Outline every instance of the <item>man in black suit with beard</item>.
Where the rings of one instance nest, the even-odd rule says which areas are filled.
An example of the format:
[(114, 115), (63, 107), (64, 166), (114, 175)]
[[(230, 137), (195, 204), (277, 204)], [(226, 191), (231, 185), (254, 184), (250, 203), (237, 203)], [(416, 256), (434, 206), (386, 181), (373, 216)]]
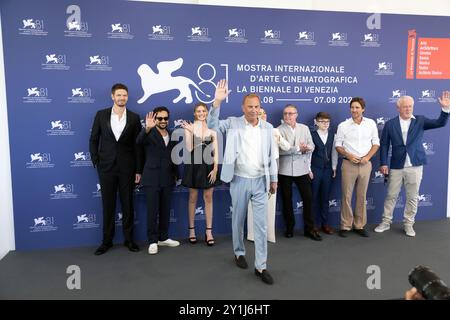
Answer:
[(147, 233), (149, 244), (148, 253), (152, 255), (157, 254), (159, 246), (175, 247), (181, 244), (177, 241), (169, 238), (170, 206), (172, 189), (178, 177), (178, 168), (175, 164), (172, 158), (172, 151), (175, 146), (176, 142), (171, 139), (172, 133), (168, 129), (170, 112), (164, 105), (156, 108), (146, 115), (146, 125), (141, 131), (137, 138), (137, 143), (143, 146), (145, 153), (145, 161), (141, 184), (145, 187), (145, 191), (147, 199)]
[(130, 251), (135, 252), (139, 251), (139, 247), (134, 243), (132, 235), (134, 220), (133, 192), (135, 184), (140, 183), (143, 163), (143, 155), (142, 150), (135, 142), (141, 128), (139, 115), (127, 109), (126, 104), (128, 100), (128, 89), (125, 85), (119, 83), (112, 85), (111, 96), (114, 103), (113, 107), (108, 108), (98, 111), (95, 117), (90, 136), (90, 151), (93, 164), (97, 169), (101, 188), (103, 211), (103, 243), (95, 250), (95, 255), (102, 255), (112, 247), (115, 228), (115, 216), (117, 192), (119, 193), (123, 217), (122, 217), (124, 244)]

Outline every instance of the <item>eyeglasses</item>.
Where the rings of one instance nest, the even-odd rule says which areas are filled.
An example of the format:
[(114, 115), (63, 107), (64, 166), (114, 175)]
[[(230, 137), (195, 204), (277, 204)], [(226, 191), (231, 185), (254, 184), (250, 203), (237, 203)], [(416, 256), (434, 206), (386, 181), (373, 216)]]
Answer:
[(293, 115), (297, 114), (297, 112), (284, 112), (283, 115), (290, 115), (288, 116)]
[(160, 121), (164, 121), (162, 120), (166, 121), (170, 118), (168, 117), (156, 117), (156, 120)]

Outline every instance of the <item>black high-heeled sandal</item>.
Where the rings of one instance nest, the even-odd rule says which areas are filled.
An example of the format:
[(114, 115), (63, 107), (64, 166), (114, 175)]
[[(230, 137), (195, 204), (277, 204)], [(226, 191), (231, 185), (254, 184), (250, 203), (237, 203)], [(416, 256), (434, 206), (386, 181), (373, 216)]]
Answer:
[[(215, 242), (214, 238), (212, 238), (208, 240), (207, 238), (207, 234), (205, 231), (205, 242), (207, 245), (208, 246), (214, 246)], [(207, 226), (206, 230), (212, 230), (212, 228), (208, 228)]]
[[(197, 237), (195, 236), (191, 237), (189, 237), (189, 243), (194, 244), (198, 243), (197, 242)], [(187, 229), (191, 230), (194, 229), (195, 231), (195, 226), (194, 227), (190, 227)]]

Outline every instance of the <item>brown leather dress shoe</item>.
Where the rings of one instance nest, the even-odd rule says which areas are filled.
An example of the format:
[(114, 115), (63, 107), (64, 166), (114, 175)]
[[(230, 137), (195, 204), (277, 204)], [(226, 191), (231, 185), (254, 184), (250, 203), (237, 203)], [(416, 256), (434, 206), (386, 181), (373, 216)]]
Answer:
[(334, 231), (330, 226), (326, 225), (324, 226), (322, 226), (321, 230), (326, 234), (330, 235), (334, 233)]

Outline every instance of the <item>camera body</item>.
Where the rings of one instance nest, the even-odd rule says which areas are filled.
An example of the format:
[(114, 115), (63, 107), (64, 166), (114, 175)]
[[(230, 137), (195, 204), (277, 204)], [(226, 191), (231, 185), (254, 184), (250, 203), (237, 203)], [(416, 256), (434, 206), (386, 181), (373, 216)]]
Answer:
[(450, 300), (450, 290), (447, 286), (430, 268), (422, 266), (418, 266), (409, 272), (408, 279), (411, 285), (415, 287), (426, 300)]

